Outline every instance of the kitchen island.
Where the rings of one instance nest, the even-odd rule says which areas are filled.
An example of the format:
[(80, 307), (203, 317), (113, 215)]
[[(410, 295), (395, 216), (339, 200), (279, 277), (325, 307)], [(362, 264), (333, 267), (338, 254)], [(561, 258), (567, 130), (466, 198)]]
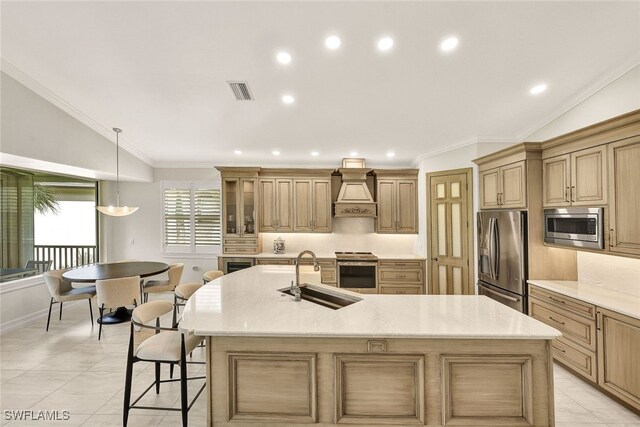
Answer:
[(435, 425), (554, 426), (551, 341), (561, 334), (552, 328), (483, 296), (438, 296), (360, 295), (321, 285), (330, 292), (341, 292), (362, 300), (336, 310), (306, 301), (297, 302), (277, 290), (289, 287), (295, 276), (294, 266), (256, 266), (217, 279), (198, 290), (186, 305), (179, 327), (183, 332), (207, 337), (208, 425), (256, 425), (275, 426), (285, 424)]

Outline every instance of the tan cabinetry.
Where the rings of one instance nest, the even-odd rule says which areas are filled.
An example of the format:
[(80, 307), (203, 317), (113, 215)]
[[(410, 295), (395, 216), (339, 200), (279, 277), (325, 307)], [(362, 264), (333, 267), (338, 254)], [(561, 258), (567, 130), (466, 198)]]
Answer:
[(496, 168), (485, 170), (480, 172), (480, 207), (483, 209), (508, 208), (526, 208), (527, 203), (526, 194), (526, 164), (524, 160)]
[[(320, 267), (321, 277), (321, 283), (335, 286), (337, 283), (337, 268), (335, 259), (319, 258), (318, 263)], [(312, 265), (312, 261), (310, 257), (306, 257), (301, 259), (301, 265)], [(292, 260), (292, 264), (295, 264), (295, 260)]]
[(414, 234), (418, 232), (417, 179), (417, 170), (391, 170), (387, 171), (381, 170), (376, 170), (376, 200), (378, 204), (378, 216), (376, 220), (376, 233), (383, 233), (406, 234)]
[(331, 192), (331, 179), (322, 179), (314, 178), (312, 179), (293, 179), (294, 226), (293, 230), (299, 232), (331, 232), (331, 205), (332, 201)]
[(553, 354), (554, 358), (573, 371), (595, 383), (597, 379), (596, 364), (596, 329), (595, 306), (560, 294), (530, 285), (529, 314), (533, 317), (561, 331), (563, 335), (553, 342)]
[(380, 294), (424, 294), (424, 261), (416, 260), (417, 261), (394, 260), (378, 260), (378, 286)]
[(598, 384), (605, 390), (631, 405), (640, 411), (640, 320), (629, 317), (606, 309), (598, 308)]
[(638, 217), (640, 210), (640, 137), (634, 137), (609, 144), (608, 149), (610, 180), (609, 178), (611, 200), (610, 205), (610, 251), (625, 254), (640, 256), (640, 221)]
[(258, 253), (260, 249), (259, 234), (257, 228), (258, 218), (256, 212), (258, 208), (258, 181), (257, 176), (258, 168), (218, 168), (222, 175), (222, 211), (223, 253), (227, 254), (242, 253)]
[(284, 259), (282, 258), (257, 258), (256, 260), (256, 264), (259, 265), (292, 265), (294, 264), (294, 260), (289, 258)]
[(606, 146), (599, 146), (543, 160), (544, 207), (596, 205), (606, 204), (607, 200), (606, 171)]
[(293, 179), (265, 178), (259, 179), (260, 199), (259, 231), (264, 232), (288, 232), (293, 231)]

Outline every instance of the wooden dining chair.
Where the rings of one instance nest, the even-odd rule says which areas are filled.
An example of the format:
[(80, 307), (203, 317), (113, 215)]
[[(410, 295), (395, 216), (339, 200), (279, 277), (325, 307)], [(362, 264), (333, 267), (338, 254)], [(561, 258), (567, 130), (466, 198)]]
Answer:
[[(205, 380), (207, 376), (187, 377), (187, 364), (204, 364), (204, 362), (187, 362), (186, 355), (193, 351), (199, 343), (203, 341), (203, 337), (192, 335), (184, 335), (175, 328), (160, 327), (160, 317), (170, 313), (174, 307), (170, 301), (158, 300), (145, 303), (134, 309), (132, 314), (130, 334), (127, 356), (124, 396), (123, 427), (127, 426), (130, 409), (145, 409), (181, 412), (183, 427), (188, 426), (188, 412), (206, 386), (206, 380), (189, 404), (188, 395), (187, 381), (198, 380)], [(136, 405), (154, 385), (157, 395), (160, 391), (160, 385), (163, 383), (180, 381), (180, 408), (169, 407), (141, 406)], [(131, 403), (131, 397), (133, 374), (133, 365), (138, 362), (149, 362), (155, 364), (155, 380)], [(179, 366), (181, 378), (161, 380), (161, 367), (163, 363), (173, 366)], [(155, 326), (149, 325), (155, 321)]]
[(48, 289), (51, 296), (46, 327), (47, 332), (49, 328), (53, 303), (59, 303), (60, 307), (59, 320), (62, 320), (63, 302), (73, 301), (87, 299), (89, 303), (91, 323), (93, 324), (93, 318), (91, 300), (96, 294), (96, 286), (90, 286), (74, 288), (70, 282), (62, 278), (62, 274), (66, 271), (65, 269), (46, 271), (43, 276)]
[(174, 263), (169, 265), (169, 269), (167, 272), (168, 276), (168, 280), (150, 280), (145, 283), (142, 288), (143, 298), (143, 302), (148, 302), (148, 293), (173, 293), (175, 289), (180, 283), (184, 267), (184, 263)]
[[(101, 319), (105, 309), (111, 309), (130, 305), (137, 306), (137, 300), (139, 293), (139, 288), (140, 276), (129, 277), (101, 280), (96, 280), (97, 301), (100, 312)], [(100, 340), (103, 325), (100, 321), (98, 340)]]

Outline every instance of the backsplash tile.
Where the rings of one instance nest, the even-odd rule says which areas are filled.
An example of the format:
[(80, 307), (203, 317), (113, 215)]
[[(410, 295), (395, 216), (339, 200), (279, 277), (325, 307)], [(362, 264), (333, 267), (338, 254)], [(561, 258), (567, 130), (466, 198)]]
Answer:
[(578, 251), (577, 255), (578, 271), (578, 281), (587, 283), (604, 288), (608, 288), (615, 291), (638, 296), (640, 295), (640, 259), (636, 259), (585, 252)]

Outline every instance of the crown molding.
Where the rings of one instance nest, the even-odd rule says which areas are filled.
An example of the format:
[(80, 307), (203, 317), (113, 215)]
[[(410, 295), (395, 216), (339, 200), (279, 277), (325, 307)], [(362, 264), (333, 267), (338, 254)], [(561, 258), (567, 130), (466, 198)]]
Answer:
[[(59, 96), (5, 59), (1, 57), (0, 66), (0, 70), (52, 104), (68, 114), (86, 126), (115, 144), (113, 137), (113, 130), (90, 117), (63, 98)], [(155, 167), (155, 162), (147, 155), (130, 144), (126, 142), (126, 138), (120, 137), (119, 146), (140, 160), (152, 167)]]
[(617, 66), (610, 69), (585, 86), (568, 101), (539, 121), (517, 133), (516, 141), (520, 142), (524, 141), (532, 135), (580, 104), (640, 64), (640, 52)]

